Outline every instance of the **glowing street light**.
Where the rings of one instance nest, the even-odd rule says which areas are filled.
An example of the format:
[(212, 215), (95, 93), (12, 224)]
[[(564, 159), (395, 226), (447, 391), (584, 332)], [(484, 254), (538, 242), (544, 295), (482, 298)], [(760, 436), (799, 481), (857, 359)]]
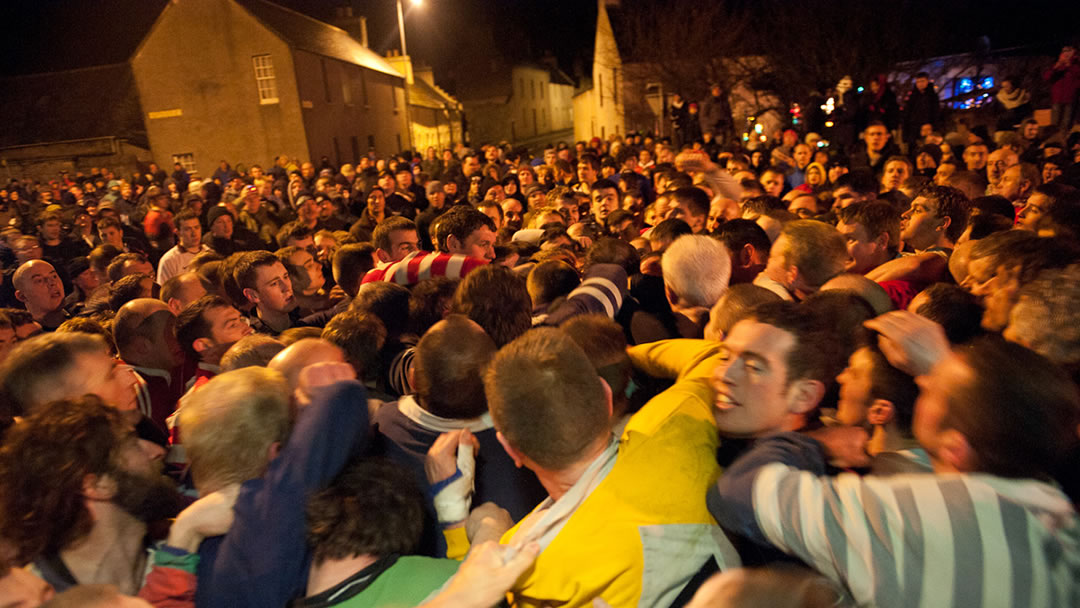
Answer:
[[(402, 5), (402, 0), (396, 0), (400, 39), (403, 62), (407, 61), (408, 56), (406, 43), (404, 23), (404, 15)], [(407, 126), (407, 137), (410, 151), (413, 147), (412, 126), (409, 105), (409, 73), (406, 73), (405, 94), (405, 111)], [(410, 0), (413, 7), (421, 7), (423, 0)], [(406, 64), (406, 70), (411, 72), (411, 60)]]

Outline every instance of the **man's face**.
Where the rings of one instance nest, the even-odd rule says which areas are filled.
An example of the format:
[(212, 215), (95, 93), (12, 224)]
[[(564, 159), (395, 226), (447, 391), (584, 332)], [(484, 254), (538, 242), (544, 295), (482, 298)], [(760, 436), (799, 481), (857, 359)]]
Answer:
[(517, 230), (521, 228), (523, 216), (523, 208), (520, 202), (514, 198), (506, 198), (502, 204), (502, 208), (505, 219), (505, 224)]
[(24, 302), (28, 309), (49, 312), (57, 310), (61, 307), (65, 295), (63, 283), (52, 265), (43, 261), (35, 261), (23, 279), (23, 283), (19, 293), (23, 296), (19, 299)]
[(221, 306), (209, 309), (203, 314), (210, 328), (210, 338), (215, 346), (231, 345), (254, 332), (245, 316), (232, 306)]
[(886, 190), (898, 190), (905, 180), (910, 176), (910, 172), (908, 164), (902, 161), (891, 161), (886, 164), (883, 175), (882, 182)]
[(969, 171), (980, 171), (986, 167), (988, 158), (987, 146), (980, 144), (974, 144), (967, 147), (963, 153), (963, 159)]
[(869, 348), (863, 347), (855, 351), (850, 357), (847, 366), (837, 378), (839, 386), (839, 398), (836, 419), (846, 426), (867, 426), (867, 419), (868, 411), (873, 399), (872, 397), (874, 361)]
[(1046, 214), (1050, 207), (1050, 201), (1046, 196), (1038, 192), (1034, 192), (1027, 200), (1025, 205), (1018, 214), (1016, 227), (1022, 229), (1037, 231), (1037, 226), (1041, 218)]
[(129, 367), (119, 365), (118, 360), (103, 350), (99, 352), (89, 352), (77, 354), (74, 358), (72, 365), (57, 378), (67, 389), (68, 394), (73, 395), (93, 394), (99, 397), (106, 403), (121, 411), (133, 411), (137, 409), (136, 387), (137, 381), (133, 371)]
[(428, 195), (428, 199), (431, 206), (436, 209), (442, 209), (445, 204), (446, 197), (446, 193), (442, 190), (438, 190)]
[(786, 331), (752, 320), (742, 320), (734, 326), (724, 340), (725, 352), (718, 357), (719, 362), (712, 372), (711, 384), (715, 392), (714, 416), (721, 434), (734, 436), (751, 437), (784, 430), (789, 410), (786, 357), (795, 344), (795, 338)]
[(608, 215), (619, 208), (619, 197), (617, 189), (613, 188), (603, 188), (592, 191), (592, 212), (595, 218), (600, 224), (604, 223)]
[(185, 220), (180, 223), (179, 230), (180, 243), (184, 249), (194, 249), (199, 247), (202, 236), (202, 232), (201, 225), (198, 218)]
[(390, 251), (386, 253), (390, 254), (390, 262), (396, 262), (402, 260), (408, 255), (419, 250), (419, 242), (417, 230), (395, 230), (390, 233)]
[(52, 241), (59, 240), (61, 236), (61, 222), (58, 220), (47, 220), (42, 226), (42, 237), (48, 241)]
[(651, 153), (647, 150), (642, 149), (639, 153), (639, 165), (647, 165), (651, 160)]
[(412, 173), (408, 170), (403, 170), (397, 172), (395, 177), (398, 184), (401, 189), (408, 189), (412, 185), (413, 181), (413, 177)]
[(14, 250), (16, 255), (16, 261), (20, 264), (33, 260), (42, 259), (43, 251), (39, 241), (35, 238), (24, 238), (19, 239)]
[(924, 77), (917, 77), (915, 80), (915, 86), (919, 92), (925, 91), (929, 84), (928, 78)]
[(920, 196), (913, 200), (909, 209), (902, 215), (900, 236), (903, 241), (918, 250), (930, 248), (938, 239), (939, 233), (938, 229), (942, 224), (942, 218), (938, 218), (938, 207), (937, 202)]
[(289, 257), (289, 263), (300, 268), (307, 278), (305, 293), (311, 294), (316, 292), (324, 286), (325, 282), (322, 266), (312, 255), (308, 250), (300, 250)]
[(458, 253), (474, 257), (486, 259), (490, 262), (495, 259), (494, 245), (496, 238), (496, 233), (486, 226), (481, 226), (475, 230), (462, 241), (459, 251), (451, 251), (451, 253)]
[(118, 227), (112, 226), (107, 226), (100, 230), (100, 238), (107, 244), (113, 245), (119, 249), (123, 250), (123, 233)]
[(810, 163), (812, 155), (812, 151), (809, 145), (803, 144), (799, 144), (794, 148), (793, 157), (798, 167), (803, 168)]
[(395, 191), (397, 187), (396, 179), (391, 175), (384, 175), (378, 179), (378, 186), (387, 194)]
[(469, 177), (480, 172), (481, 167), (479, 159), (475, 156), (470, 156), (465, 159), (462, 166), (464, 176)]
[(887, 129), (882, 125), (874, 125), (867, 128), (863, 134), (869, 150), (876, 153), (881, 151), (887, 144), (889, 137)]
[(921, 152), (916, 158), (916, 166), (919, 171), (936, 168), (936, 164), (933, 157), (929, 153)]
[(298, 212), (300, 220), (305, 224), (312, 224), (318, 221), (319, 215), (319, 205), (313, 198), (308, 198), (301, 206)]
[(4, 361), (15, 346), (19, 340), (15, 330), (13, 327), (0, 327), (0, 364)]
[(592, 165), (586, 162), (579, 162), (577, 165), (577, 174), (579, 181), (588, 184), (593, 183), (597, 178), (597, 172)]
[(997, 193), (1012, 202), (1018, 201), (1022, 195), (1022, 188), (1023, 184), (1021, 176), (1021, 169), (1019, 165), (1016, 165), (1007, 169), (1002, 176), (997, 188)]
[(837, 223), (837, 230), (845, 237), (847, 249), (851, 258), (845, 266), (845, 271), (860, 274), (865, 274), (882, 263), (883, 249), (872, 237), (861, 223), (848, 224), (842, 221)]
[(760, 182), (766, 193), (771, 196), (779, 197), (783, 190), (784, 182), (784, 178), (782, 174), (772, 171), (766, 171), (761, 175)]
[(313, 177), (315, 173), (315, 170), (313, 164), (309, 162), (306, 162), (301, 165), (301, 174), (304, 179), (309, 179)]
[(843, 175), (849, 173), (849, 168), (845, 166), (841, 165), (834, 165), (828, 168), (828, 178), (831, 183), (835, 183), (838, 178)]
[(1025, 139), (1031, 140), (1035, 140), (1037, 138), (1039, 130), (1039, 125), (1036, 123), (1029, 123), (1024, 125), (1022, 135)]
[(254, 298), (249, 297), (260, 309), (279, 314), (288, 313), (295, 309), (298, 305), (293, 293), (293, 287), (288, 272), (280, 262), (275, 264), (259, 267), (256, 272)]
[(801, 219), (810, 218), (818, 214), (818, 207), (816, 197), (809, 195), (800, 195), (793, 199), (789, 205), (788, 211), (795, 214)]
[(953, 393), (971, 385), (973, 373), (968, 365), (955, 355), (950, 355), (932, 368), (929, 374), (915, 378), (920, 392), (915, 404), (912, 426), (913, 433), (917, 441), (930, 455), (935, 462), (942, 448), (941, 434), (947, 429), (945, 423)]
[(1051, 162), (1045, 162), (1042, 171), (1042, 182), (1047, 183), (1052, 182), (1062, 175), (1063, 172), (1061, 168), (1058, 164)]
[(948, 185), (948, 181), (956, 171), (956, 165), (949, 163), (951, 164), (943, 164), (938, 166), (933, 179), (936, 185), (943, 186)]
[(230, 214), (225, 213), (216, 218), (211, 227), (211, 233), (214, 237), (227, 239), (232, 237), (233, 229), (233, 220)]
[(126, 262), (123, 268), (123, 275), (126, 276), (132, 274), (147, 274), (154, 278), (155, 272), (153, 265), (147, 260), (131, 260), (133, 261)]
[(1007, 325), (1010, 312), (1015, 304), (1018, 296), (1019, 284), (1015, 277), (1014, 272), (1003, 265), (996, 265), (992, 256), (973, 259), (969, 263), (969, 273), (962, 285), (979, 299), (984, 308), (984, 312), (981, 322), (983, 328), (989, 331), (1000, 331)]
[(1006, 170), (1010, 167), (1017, 164), (1018, 158), (1015, 153), (1006, 148), (999, 148), (988, 155), (987, 168), (987, 176), (990, 184), (994, 185), (998, 184)]

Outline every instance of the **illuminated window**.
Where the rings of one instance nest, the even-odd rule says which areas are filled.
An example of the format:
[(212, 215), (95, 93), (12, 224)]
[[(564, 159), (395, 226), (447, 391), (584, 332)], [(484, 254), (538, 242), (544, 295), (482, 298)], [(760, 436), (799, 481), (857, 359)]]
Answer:
[(276, 78), (271, 56), (269, 55), (258, 55), (253, 57), (253, 62), (260, 104), (275, 104), (279, 102), (276, 84)]
[(995, 84), (993, 76), (987, 76), (980, 79), (978, 86), (979, 89), (986, 90), (994, 88)]
[(972, 78), (965, 77), (959, 80), (956, 85), (956, 93), (957, 95), (969, 93), (974, 89), (974, 83)]
[(196, 168), (193, 153), (182, 153), (178, 154), (173, 154), (172, 157), (173, 163), (180, 163), (186, 172), (190, 173), (196, 171)]

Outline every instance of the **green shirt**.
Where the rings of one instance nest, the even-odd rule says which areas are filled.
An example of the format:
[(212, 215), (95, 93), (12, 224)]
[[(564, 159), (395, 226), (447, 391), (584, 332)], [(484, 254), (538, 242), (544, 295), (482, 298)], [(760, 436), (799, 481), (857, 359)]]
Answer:
[(441, 587), (456, 571), (461, 563), (455, 560), (413, 556), (401, 557), (393, 555), (383, 558), (328, 590), (292, 603), (294, 608), (406, 608), (416, 606), (422, 602), (433, 592)]

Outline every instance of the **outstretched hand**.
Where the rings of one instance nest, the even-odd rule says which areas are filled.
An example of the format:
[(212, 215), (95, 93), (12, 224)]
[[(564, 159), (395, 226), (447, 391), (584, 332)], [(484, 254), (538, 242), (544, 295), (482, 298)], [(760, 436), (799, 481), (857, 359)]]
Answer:
[(534, 563), (540, 551), (538, 543), (530, 543), (519, 550), (492, 542), (486, 542), (474, 548), (443, 591), (431, 600), (423, 604), (420, 608), (489, 608), (499, 602), (522, 574)]

